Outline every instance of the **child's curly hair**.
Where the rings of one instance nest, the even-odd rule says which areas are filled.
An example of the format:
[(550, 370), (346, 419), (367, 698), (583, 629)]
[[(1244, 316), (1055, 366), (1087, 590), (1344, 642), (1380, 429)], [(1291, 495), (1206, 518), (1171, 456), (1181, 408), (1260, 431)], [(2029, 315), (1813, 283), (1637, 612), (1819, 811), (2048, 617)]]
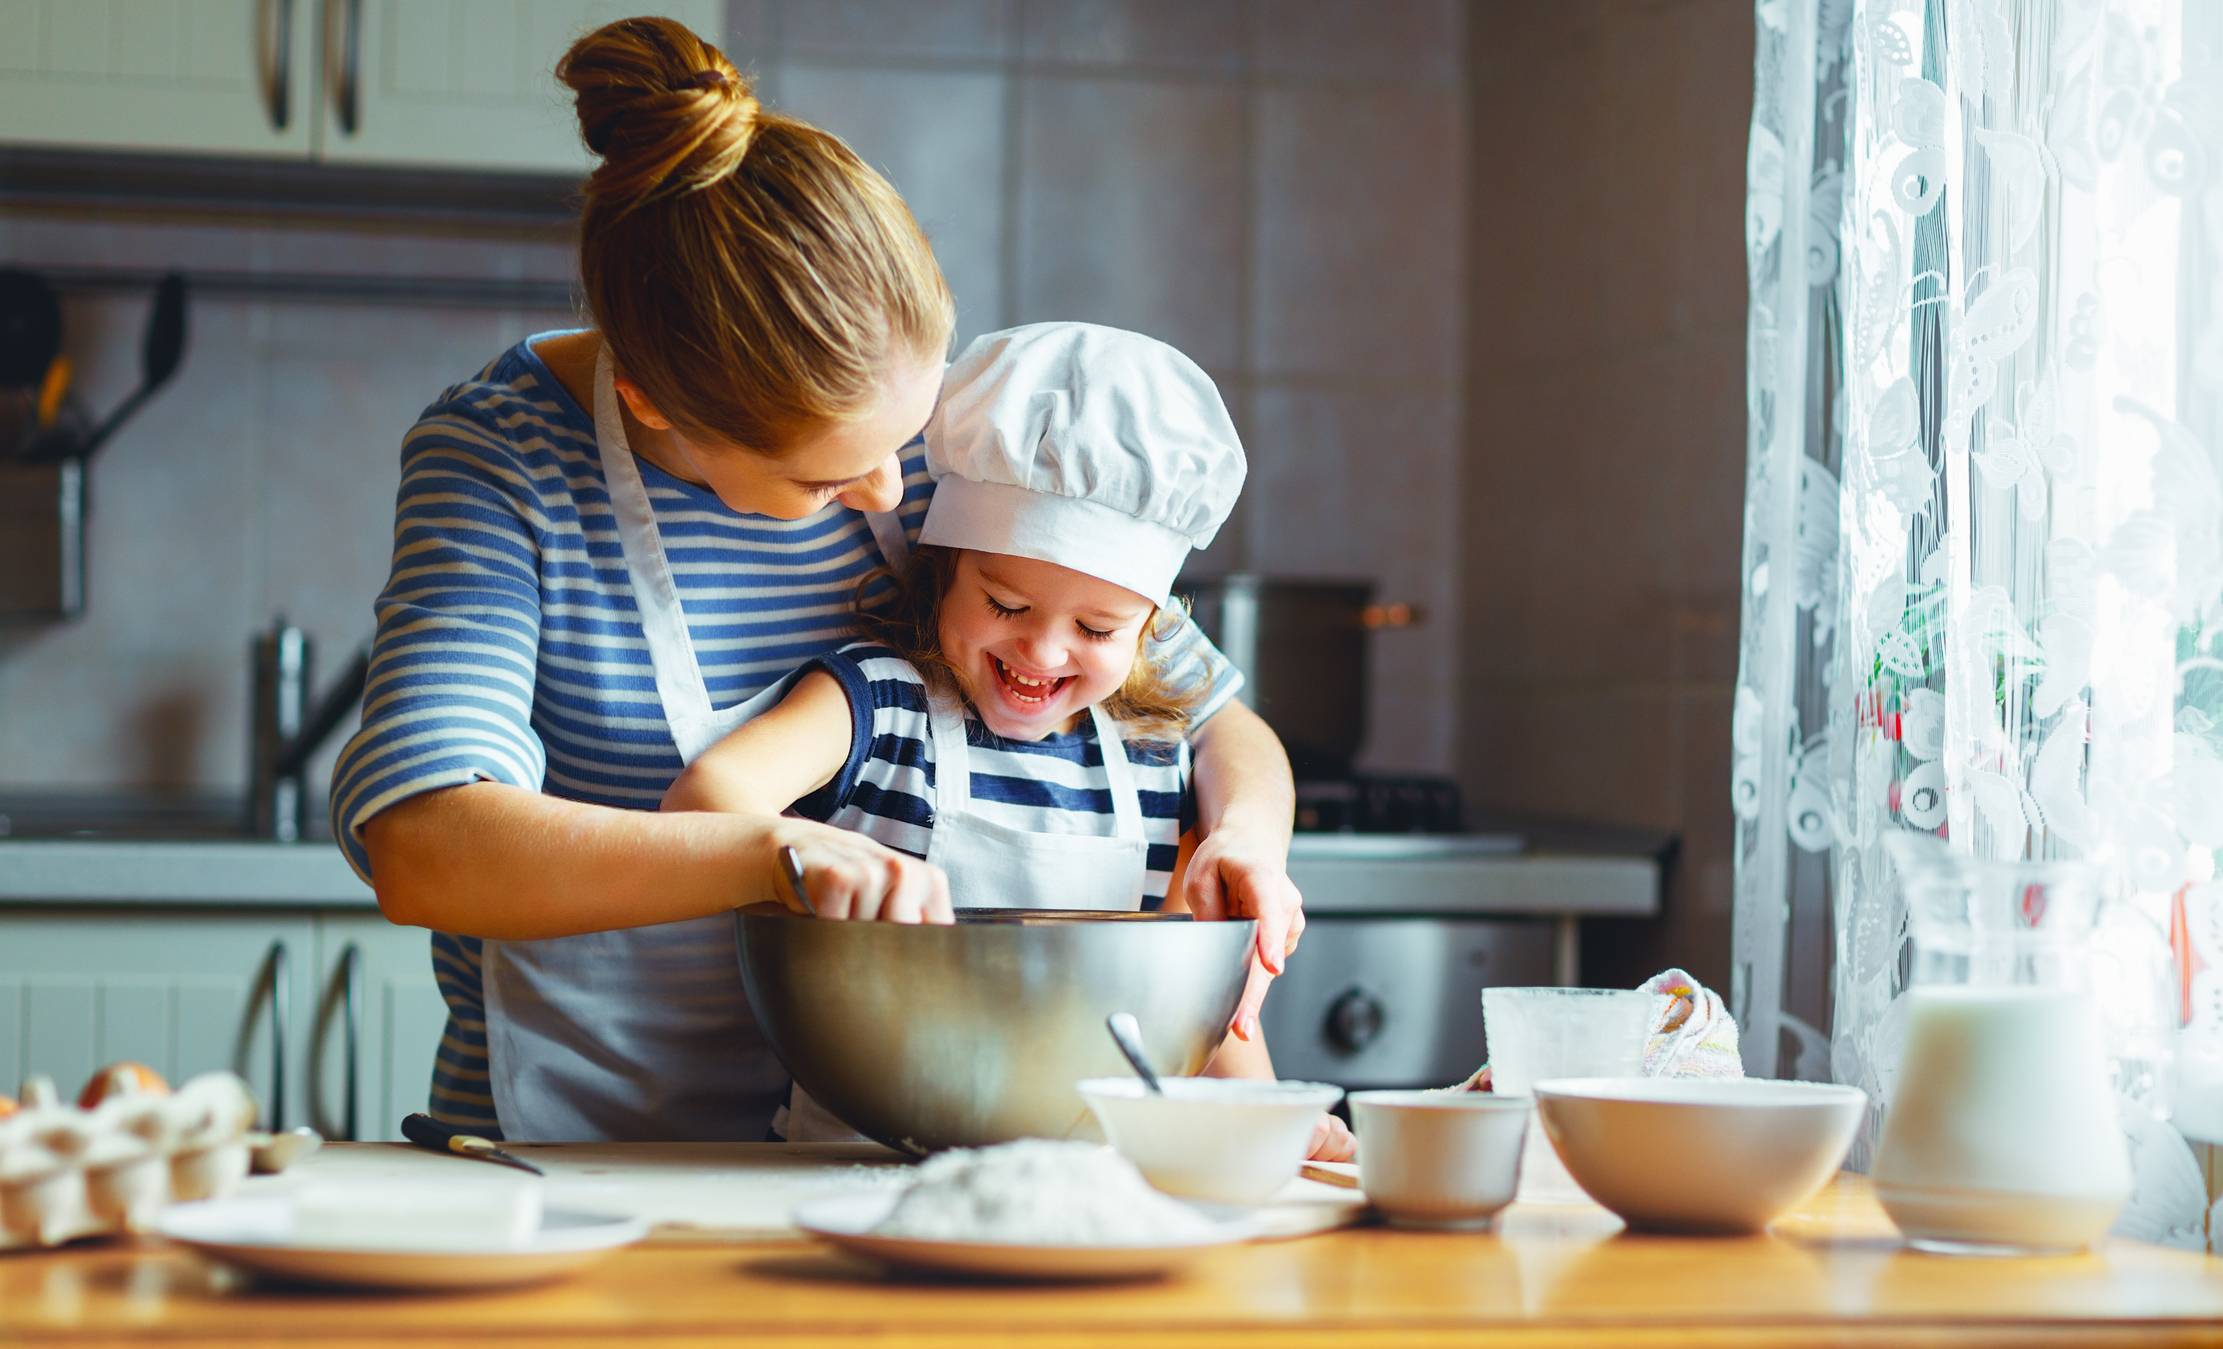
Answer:
[[(907, 567), (875, 569), (861, 581), (856, 609), (858, 626), (865, 636), (889, 646), (916, 665), (929, 682), (951, 691), (962, 691), (957, 672), (941, 649), (938, 630), (941, 606), (955, 575), (957, 550), (927, 545), (915, 547)], [(1210, 689), (1201, 677), (1177, 682), (1166, 667), (1164, 644), (1187, 619), (1187, 611), (1178, 598), (1154, 610), (1144, 628), (1138, 650), (1125, 682), (1102, 703), (1106, 712), (1138, 740), (1173, 743), (1185, 738)], [(883, 577), (893, 583), (889, 592), (867, 599), (868, 593)]]

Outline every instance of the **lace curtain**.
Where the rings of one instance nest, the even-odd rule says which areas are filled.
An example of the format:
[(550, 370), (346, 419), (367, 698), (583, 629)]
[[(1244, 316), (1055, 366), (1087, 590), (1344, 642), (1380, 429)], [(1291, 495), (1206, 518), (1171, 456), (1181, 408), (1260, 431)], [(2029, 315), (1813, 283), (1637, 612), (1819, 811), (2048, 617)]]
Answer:
[[(1744, 594), (1732, 793), (1738, 823), (1734, 987), (1751, 1071), (1851, 1081), (1888, 1100), (1902, 1031), (1907, 927), (1880, 845), (1888, 830), (1922, 829), (1993, 858), (2084, 857), (2106, 865), (2119, 899), (2093, 952), (2139, 1184), (2119, 1231), (2191, 1246), (2205, 1240), (2208, 1192), (2189, 1142), (2223, 1142), (2223, 456), (2223, 5), (2213, 0), (1759, 0), (1755, 100), (1748, 161), (1749, 427)], [(1804, 950), (1827, 951), (1830, 978), (1807, 977)], [(1853, 1159), (1864, 1164), (1881, 1118), (1873, 1113)]]

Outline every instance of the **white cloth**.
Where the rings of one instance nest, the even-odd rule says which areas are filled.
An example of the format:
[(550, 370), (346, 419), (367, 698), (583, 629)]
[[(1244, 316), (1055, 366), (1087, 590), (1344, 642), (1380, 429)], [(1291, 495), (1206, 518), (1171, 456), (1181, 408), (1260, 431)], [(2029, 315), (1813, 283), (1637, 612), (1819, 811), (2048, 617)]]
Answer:
[(1247, 473), (1240, 439), (1210, 377), (1176, 349), (1140, 334), (1080, 323), (1049, 323), (1009, 329), (979, 337), (950, 367), (924, 438), (936, 487), (920, 542), (1039, 559), (1107, 580), (1163, 605), (1190, 549), (1208, 545), (1232, 508)]
[[(760, 1133), (787, 1079), (740, 995), (733, 920), (717, 917), (525, 942), (485, 942), (483, 964), (491, 1091), (505, 1138), (524, 1141), (711, 1140), (737, 1138), (753, 1113)], [(660, 700), (681, 759), (689, 763), (729, 732), (777, 703), (789, 685), (783, 680), (731, 709), (712, 708), (649, 499), (619, 418), (608, 349), (597, 360), (595, 398), (598, 447)], [(900, 565), (906, 552), (900, 522), (892, 515), (868, 517), (889, 564)]]
[(1643, 1058), (1643, 1073), (1648, 1076), (1691, 1078), (1739, 1078), (1744, 1075), (1739, 1049), (1738, 1028), (1720, 996), (1680, 968), (1669, 968), (1646, 982), (1639, 990), (1656, 995), (1655, 1011)]
[[(1148, 850), (1139, 798), (1119, 726), (1096, 704), (1089, 709), (1103, 755), (1114, 820), (1113, 836), (1029, 832), (980, 815), (972, 806), (970, 758), (962, 706), (945, 692), (928, 695), (936, 796), (926, 859), (946, 873), (953, 901), (960, 907), (1027, 909), (1048, 908), (1111, 912), (1139, 910), (1143, 902)], [(789, 1142), (853, 1141), (862, 1137), (796, 1086), (779, 1129)]]

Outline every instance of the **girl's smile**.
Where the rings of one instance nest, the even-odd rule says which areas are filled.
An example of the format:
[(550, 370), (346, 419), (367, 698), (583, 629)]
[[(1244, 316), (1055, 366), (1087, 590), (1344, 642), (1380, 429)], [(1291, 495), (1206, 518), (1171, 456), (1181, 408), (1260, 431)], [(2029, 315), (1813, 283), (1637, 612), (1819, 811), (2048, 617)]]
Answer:
[(988, 729), (1008, 739), (1036, 740), (1064, 728), (1089, 707), (1116, 692), (1126, 682), (1154, 607), (1146, 598), (1099, 578), (1037, 559), (961, 550), (941, 606), (940, 646)]

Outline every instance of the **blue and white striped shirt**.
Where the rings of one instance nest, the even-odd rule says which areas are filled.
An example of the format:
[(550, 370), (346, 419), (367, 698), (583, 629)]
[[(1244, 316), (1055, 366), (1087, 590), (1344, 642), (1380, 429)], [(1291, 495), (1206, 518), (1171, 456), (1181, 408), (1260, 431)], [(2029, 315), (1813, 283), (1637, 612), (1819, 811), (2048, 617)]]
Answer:
[[(916, 666), (887, 646), (860, 641), (812, 662), (835, 676), (846, 694), (854, 717), (850, 753), (842, 769), (827, 786), (797, 805), (796, 813), (866, 835), (890, 847), (924, 858), (930, 836), (936, 774), (925, 683)], [(1058, 833), (1110, 837), (1115, 831), (1109, 784), (1092, 718), (1082, 718), (1078, 728), (1033, 741), (1006, 740), (985, 726), (968, 706), (965, 723), (973, 810), (990, 821), (1032, 833)], [(1140, 741), (1125, 739), (1148, 846), (1143, 908), (1155, 909), (1164, 902), (1182, 833), (1194, 819), (1188, 744)]]
[[(531, 349), (543, 334), (522, 342), (430, 405), (404, 440), (391, 576), (377, 603), (377, 630), (361, 729), (340, 754), (330, 803), (335, 835), (356, 873), (372, 880), (359, 829), (379, 811), (425, 791), (487, 779), (596, 805), (653, 810), (682, 767), (657, 692), (595, 442), (593, 421)], [(713, 493), (639, 462), (713, 706), (736, 705), (803, 663), (849, 642), (858, 584), (882, 562), (864, 515), (837, 504), (794, 522), (732, 512)], [(489, 1082), (478, 940), (435, 932), (431, 959), (450, 1017), (435, 1063), (430, 1110), (440, 1119), (499, 1135)], [(901, 522), (915, 540), (931, 491), (921, 445), (905, 448)], [(1205, 715), (1231, 697), (1241, 678), (1199, 637), (1182, 639), (1184, 659), (1209, 661), (1214, 685)]]

